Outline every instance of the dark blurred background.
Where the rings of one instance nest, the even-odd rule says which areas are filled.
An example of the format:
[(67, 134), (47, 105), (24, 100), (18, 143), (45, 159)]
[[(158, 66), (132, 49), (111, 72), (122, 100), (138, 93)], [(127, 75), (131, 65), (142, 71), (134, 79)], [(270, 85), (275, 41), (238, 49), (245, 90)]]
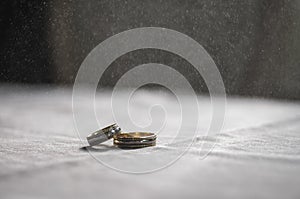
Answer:
[[(117, 0), (65, 1), (61, 0), (45, 1), (29, 1), (25, 0), (13, 1), (0, 1), (0, 65), (1, 69), (0, 81), (4, 83), (72, 85), (80, 65), (89, 52), (98, 44), (114, 34), (133, 28), (152, 26), (170, 28), (188, 35), (200, 43), (213, 58), (221, 73), (228, 94), (293, 99), (300, 99), (300, 2), (295, 0), (253, 0), (249, 1), (199, 0), (184, 1), (176, 0), (135, 0), (131, 1)], [(189, 78), (192, 85), (198, 92), (208, 92), (200, 75), (183, 59), (171, 53), (159, 50), (148, 49), (134, 51), (118, 58), (106, 72), (101, 82), (104, 86), (111, 87), (121, 75), (131, 68), (142, 63), (157, 62), (172, 66)]]

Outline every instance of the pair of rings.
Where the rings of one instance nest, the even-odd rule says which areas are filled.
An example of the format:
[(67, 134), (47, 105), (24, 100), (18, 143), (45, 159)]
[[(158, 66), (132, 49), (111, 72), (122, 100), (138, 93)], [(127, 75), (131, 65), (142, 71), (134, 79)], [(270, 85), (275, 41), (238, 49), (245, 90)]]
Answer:
[(126, 148), (130, 149), (147, 147), (156, 145), (156, 136), (154, 133), (142, 132), (121, 133), (121, 129), (117, 124), (113, 124), (90, 134), (87, 138), (87, 140), (90, 146), (94, 146), (113, 138), (113, 141), (114, 145), (120, 148)]

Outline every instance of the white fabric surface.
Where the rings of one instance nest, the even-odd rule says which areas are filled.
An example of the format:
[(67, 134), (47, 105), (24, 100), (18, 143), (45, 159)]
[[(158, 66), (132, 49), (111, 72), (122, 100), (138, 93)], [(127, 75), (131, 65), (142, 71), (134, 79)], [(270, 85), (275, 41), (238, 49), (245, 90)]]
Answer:
[[(226, 116), (224, 128), (220, 135), (209, 137), (198, 136), (195, 142), (189, 150), (181, 159), (165, 169), (150, 174), (136, 175), (117, 172), (101, 164), (91, 157), (87, 151), (80, 149), (83, 145), (75, 131), (72, 114), (71, 89), (67, 88), (52, 89), (46, 88), (0, 86), (0, 198), (113, 198), (197, 198), (300, 198), (299, 186), (300, 182), (300, 103), (296, 102), (241, 98), (228, 98)], [(116, 150), (109, 141), (93, 153), (120, 166), (124, 159), (136, 161), (136, 154), (164, 153), (171, 155), (175, 152), (183, 149), (184, 143), (174, 143), (169, 146), (163, 145), (168, 136), (162, 135), (158, 137), (159, 144), (155, 147), (131, 151)], [(159, 96), (154, 92), (144, 92), (136, 99), (139, 103), (139, 109), (155, 99), (166, 100), (172, 107), (174, 102), (166, 96)], [(216, 139), (216, 145), (213, 151), (203, 160), (198, 158), (199, 146), (202, 141), (210, 143), (211, 139)], [(105, 124), (112, 121), (109, 114), (100, 119)], [(202, 96), (203, 108), (209, 103), (209, 98)], [(105, 112), (107, 106), (102, 106), (99, 111)], [(107, 95), (102, 95), (103, 99), (109, 99)]]

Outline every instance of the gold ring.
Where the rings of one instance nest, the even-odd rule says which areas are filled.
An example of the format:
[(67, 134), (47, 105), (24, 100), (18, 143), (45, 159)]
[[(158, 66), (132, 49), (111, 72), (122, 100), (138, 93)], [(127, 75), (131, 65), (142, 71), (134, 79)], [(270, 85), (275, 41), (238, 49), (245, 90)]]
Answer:
[(142, 132), (131, 132), (127, 133), (121, 133), (114, 135), (114, 145), (120, 148), (141, 148), (145, 147), (154, 146), (156, 145), (156, 136), (154, 133)]
[(156, 135), (154, 133), (144, 132), (133, 132), (125, 133), (124, 132), (114, 135), (114, 139), (120, 140), (124, 139), (129, 140), (135, 140), (148, 139), (152, 139), (152, 140), (156, 139)]

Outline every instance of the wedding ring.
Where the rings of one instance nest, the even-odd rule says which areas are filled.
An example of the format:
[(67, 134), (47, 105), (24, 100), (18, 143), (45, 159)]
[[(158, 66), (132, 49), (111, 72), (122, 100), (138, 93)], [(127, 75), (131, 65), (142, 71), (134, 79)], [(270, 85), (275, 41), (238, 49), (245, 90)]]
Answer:
[(119, 148), (124, 149), (135, 149), (149, 147), (157, 145), (155, 144), (157, 143), (154, 143), (150, 144), (137, 144), (131, 145), (117, 144), (113, 144)]
[(155, 146), (156, 144), (156, 136), (154, 133), (140, 132), (133, 132), (129, 133), (121, 133), (114, 135), (114, 145), (120, 148), (128, 148), (126, 149), (140, 148), (152, 146)]
[(113, 138), (114, 135), (118, 134), (121, 130), (121, 129), (117, 124), (113, 124), (111, 125), (106, 127), (95, 132), (94, 132), (87, 137), (87, 140), (90, 146), (93, 146), (99, 144), (108, 140), (112, 138)]
[(121, 132), (123, 133), (120, 133), (116, 135), (114, 135), (114, 139), (121, 140), (127, 140), (125, 141), (132, 140), (144, 140), (142, 139), (150, 140), (154, 140), (156, 139), (156, 135), (154, 133), (144, 132), (131, 132), (127, 133)]

